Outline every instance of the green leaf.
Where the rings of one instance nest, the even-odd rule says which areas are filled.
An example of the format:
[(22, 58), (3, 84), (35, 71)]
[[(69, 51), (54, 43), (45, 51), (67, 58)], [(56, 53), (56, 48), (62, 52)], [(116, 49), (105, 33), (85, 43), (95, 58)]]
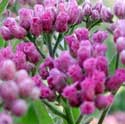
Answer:
[(20, 118), (16, 118), (15, 121), (16, 123), (21, 124), (53, 124), (53, 122), (49, 116), (49, 115), (43, 103), (39, 100), (37, 101), (31, 102), (30, 106), (26, 115)]
[(3, 40), (1, 36), (0, 38), (0, 48), (4, 46), (6, 41)]
[(72, 111), (74, 119), (76, 120), (80, 114), (80, 112), (79, 108), (72, 108)]
[(8, 4), (9, 0), (2, 0), (0, 4), (0, 14), (2, 14), (6, 8)]

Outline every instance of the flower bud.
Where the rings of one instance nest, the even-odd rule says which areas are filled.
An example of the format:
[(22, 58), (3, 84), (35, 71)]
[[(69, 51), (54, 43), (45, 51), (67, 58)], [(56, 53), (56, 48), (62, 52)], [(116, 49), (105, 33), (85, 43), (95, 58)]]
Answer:
[(110, 8), (108, 8), (104, 6), (103, 6), (101, 10), (101, 19), (105, 22), (112, 22), (113, 14), (111, 12)]
[(10, 40), (14, 37), (13, 36), (10, 30), (8, 30), (10, 29), (5, 26), (2, 26), (0, 29), (0, 36), (5, 40)]
[(34, 17), (31, 19), (31, 23), (30, 21), (31, 25), (30, 30), (32, 34), (38, 37), (41, 33), (42, 31), (42, 25), (40, 19), (38, 17)]
[(75, 29), (75, 33), (79, 41), (86, 40), (88, 40), (89, 36), (89, 32), (88, 29), (84, 28), (80, 28), (76, 30)]
[(95, 9), (96, 10), (92, 10), (91, 18), (94, 20), (98, 20), (102, 17), (100, 17), (100, 13)]
[(13, 122), (12, 118), (9, 114), (5, 113), (0, 113), (0, 124), (6, 124), (4, 123), (9, 124), (13, 124)]
[(125, 66), (125, 50), (123, 50), (120, 54), (120, 59), (123, 65), (124, 64)]
[(18, 25), (13, 25), (10, 27), (9, 28), (13, 36), (18, 39), (23, 39), (27, 34), (26, 30), (22, 27)]
[(117, 17), (121, 19), (125, 19), (125, 1), (120, 0), (116, 0), (114, 7), (114, 12)]
[(47, 32), (51, 32), (53, 29), (53, 24), (55, 19), (54, 18), (54, 14), (52, 10), (45, 10), (42, 15), (41, 19), (43, 30), (43, 31)]
[(96, 97), (95, 104), (98, 109), (103, 109), (107, 107), (108, 107), (113, 103), (114, 97), (111, 95), (103, 96), (105, 95), (100, 95)]
[(11, 110), (13, 114), (17, 116), (21, 116), (25, 114), (27, 110), (28, 109), (27, 104), (24, 100), (20, 99), (19, 99), (17, 100), (16, 100), (13, 102)]
[(30, 9), (25, 8), (21, 8), (18, 13), (19, 15), (19, 19), (20, 17), (19, 21), (20, 25), (26, 29), (29, 29), (30, 27), (30, 22), (33, 16), (33, 11)]
[(36, 86), (39, 87), (42, 85), (43, 85), (43, 83), (41, 78), (39, 74), (38, 74), (34, 76), (33, 75), (32, 79), (35, 83)]
[(34, 87), (31, 93), (30, 97), (34, 100), (39, 99), (40, 95), (40, 89), (38, 87)]
[(69, 15), (64, 11), (60, 11), (57, 16), (56, 18), (55, 27), (56, 31), (60, 32), (64, 32), (67, 31), (68, 27)]
[(15, 78), (16, 68), (14, 62), (10, 60), (7, 60), (3, 61), (3, 62), (1, 66), (0, 73), (0, 78), (4, 80), (13, 80)]
[(3, 100), (6, 101), (10, 101), (15, 100), (18, 96), (19, 91), (18, 87), (15, 82), (11, 81), (8, 81), (0, 85), (0, 94)]
[(42, 4), (36, 4), (34, 7), (34, 13), (35, 17), (37, 17), (41, 18), (44, 11), (44, 8)]
[(91, 102), (85, 101), (81, 104), (80, 109), (82, 114), (86, 114), (87, 115), (91, 114), (95, 112), (95, 107), (94, 102)]
[(116, 45), (118, 52), (122, 52), (120, 51), (125, 50), (125, 37), (119, 37), (116, 41)]
[(80, 66), (76, 64), (72, 65), (68, 68), (68, 74), (71, 78), (73, 81), (74, 82), (81, 80), (83, 77), (82, 70)]
[(26, 79), (19, 83), (19, 87), (20, 95), (24, 97), (30, 96), (31, 93), (33, 89), (34, 85), (33, 79), (32, 81), (30, 78), (26, 78)]
[(94, 33), (92, 38), (94, 42), (100, 43), (104, 42), (104, 39), (105, 41), (108, 37), (108, 33), (104, 31), (99, 31), (95, 33)]
[(28, 74), (26, 70), (22, 69), (22, 70), (17, 71), (15, 77), (16, 82), (19, 83), (20, 83), (27, 78), (28, 78)]

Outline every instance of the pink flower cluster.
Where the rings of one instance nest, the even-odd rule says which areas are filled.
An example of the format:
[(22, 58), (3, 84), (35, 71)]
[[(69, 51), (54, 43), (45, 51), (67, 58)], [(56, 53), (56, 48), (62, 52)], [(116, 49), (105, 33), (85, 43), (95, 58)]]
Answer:
[(36, 48), (32, 42), (23, 42), (19, 43), (16, 47), (15, 53), (14, 51), (13, 51), (11, 46), (7, 46), (7, 47), (0, 49), (0, 62), (4, 61), (2, 60), (10, 59), (15, 63), (16, 67), (17, 70), (22, 69), (26, 69), (24, 70), (30, 71), (34, 68), (36, 63), (38, 63), (41, 57), (39, 53)]
[[(16, 68), (14, 62), (10, 60), (5, 60), (0, 63), (1, 67), (0, 72), (0, 97), (4, 106), (4, 108), (6, 111), (10, 111), (13, 114), (17, 116), (21, 116), (25, 114), (27, 110), (28, 106), (26, 101), (28, 97), (29, 98), (34, 99), (38, 99), (40, 95), (40, 91), (38, 87), (36, 87), (35, 83), (25, 70), (16, 70)], [(0, 115), (0, 123), (2, 120), (2, 115)]]
[(80, 107), (81, 111), (81, 113), (86, 114), (92, 114), (95, 110), (96, 108), (101, 109), (103, 109), (107, 107), (112, 104), (113, 100), (113, 96), (112, 91), (116, 91), (125, 80), (125, 69), (117, 69), (114, 75), (110, 76), (108, 72), (108, 61), (105, 55), (106, 53), (106, 46), (104, 42), (108, 36), (106, 31), (98, 31), (92, 35), (92, 37), (89, 36), (89, 32), (88, 29), (84, 28), (79, 28), (75, 30), (73, 34), (66, 36), (65, 35), (65, 40), (68, 44), (70, 51), (63, 51), (60, 56), (54, 59), (50, 57), (46, 58), (46, 60), (40, 65), (39, 70), (39, 74), (42, 78), (43, 80), (47, 80), (47, 84), (45, 87), (41, 87), (41, 98), (45, 98), (49, 100), (55, 100), (52, 98), (55, 98), (56, 100), (57, 92), (62, 96), (68, 100), (71, 106), (76, 107)]
[(89, 2), (86, 1), (84, 5), (82, 7), (78, 5), (76, 0), (69, 0), (68, 2), (64, 1), (60, 1), (56, 2), (55, 0), (44, 0), (43, 4), (36, 4), (33, 9), (21, 8), (18, 12), (19, 17), (18, 17), (17, 21), (15, 18), (9, 17), (4, 21), (3, 25), (0, 29), (0, 33), (2, 37), (6, 40), (11, 40), (12, 38), (23, 39), (30, 33), (35, 36), (38, 37), (43, 32), (50, 32), (54, 31), (61, 32), (66, 32), (68, 29), (70, 25), (78, 24), (79, 23), (84, 20), (85, 22), (88, 16), (90, 21), (101, 20), (107, 22), (111, 22), (113, 16), (110, 10), (105, 6), (104, 6), (102, 2), (99, 2), (94, 6)]

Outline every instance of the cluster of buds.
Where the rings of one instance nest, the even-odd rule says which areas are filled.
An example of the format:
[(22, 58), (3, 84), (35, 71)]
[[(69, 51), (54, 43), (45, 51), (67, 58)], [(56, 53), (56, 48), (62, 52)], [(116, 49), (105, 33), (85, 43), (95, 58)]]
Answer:
[(113, 24), (111, 25), (113, 25), (112, 28), (114, 35), (114, 41), (116, 45), (117, 51), (120, 55), (120, 59), (123, 65), (125, 65), (125, 30), (124, 32), (125, 24), (125, 19), (121, 19), (119, 20)]
[[(34, 99), (38, 99), (40, 95), (40, 91), (38, 87), (37, 87), (35, 83), (32, 79), (28, 74), (26, 70), (20, 69), (22, 70), (16, 70), (16, 67), (13, 61), (11, 60), (3, 60), (0, 64), (1, 65), (0, 74), (0, 95), (1, 101), (3, 105), (5, 110), (12, 113), (13, 115), (17, 116), (21, 116), (25, 114), (27, 110), (28, 106), (27, 101), (29, 98)], [(0, 114), (0, 122), (1, 122), (3, 118), (1, 117), (2, 115)], [(10, 124), (12, 123), (7, 123)]]
[(101, 20), (105, 22), (112, 22), (113, 15), (110, 9), (111, 8), (106, 7), (103, 3), (103, 0), (99, 0), (95, 5), (91, 5), (93, 4), (89, 1), (91, 0), (85, 0), (85, 3), (84, 3), (82, 11), (83, 11), (83, 16), (88, 18), (89, 16), (90, 18), (90, 20), (93, 21)]
[(34, 69), (36, 63), (38, 63), (41, 57), (39, 53), (36, 48), (32, 42), (23, 42), (19, 43), (16, 47), (15, 53), (14, 51), (13, 51), (11, 46), (8, 46), (4, 48), (0, 49), (0, 62), (2, 62), (4, 60), (9, 59), (13, 61), (15, 63), (16, 67), (17, 70), (22, 69), (26, 69), (24, 70), (31, 71), (33, 69)]
[(78, 5), (76, 0), (62, 1), (57, 1), (57, 2), (53, 0), (43, 0), (45, 1), (41, 4), (36, 4), (34, 7), (34, 9), (30, 9), (24, 8), (19, 9), (18, 14), (19, 16), (17, 20), (14, 18), (9, 17), (4, 21), (3, 25), (0, 29), (0, 33), (2, 37), (6, 40), (9, 40), (13, 38), (22, 39), (24, 39), (30, 32), (33, 36), (38, 37), (42, 32), (46, 32), (49, 33), (53, 31), (61, 32), (66, 32), (69, 28), (70, 25), (78, 24), (85, 19), (86, 20), (89, 16), (91, 21), (96, 20), (101, 20), (107, 22), (111, 22), (113, 16), (111, 12), (102, 2), (99, 2), (94, 6), (93, 7), (89, 1), (85, 1), (84, 5), (82, 7)]
[[(108, 61), (105, 55), (106, 53), (106, 47), (104, 43), (104, 42), (108, 36), (106, 31), (98, 31), (94, 33), (92, 37), (89, 37), (89, 33), (88, 29), (84, 28), (80, 28), (75, 30), (73, 34), (66, 36), (65, 37), (65, 41), (68, 43), (70, 51), (71, 52), (67, 51), (62, 52), (60, 56), (54, 59), (50, 57), (49, 57), (41, 64), (39, 69), (39, 73), (43, 80), (47, 80), (48, 85), (45, 86), (47, 87), (42, 87), (41, 92), (41, 98), (44, 98), (52, 100), (54, 98), (52, 94), (55, 94), (55, 99), (56, 97), (57, 93), (68, 100), (71, 106), (76, 107), (80, 107), (82, 115), (83, 114), (92, 114), (95, 110), (96, 108), (101, 109), (103, 109), (111, 105), (113, 101), (113, 95), (112, 91), (117, 90), (120, 86), (125, 80), (125, 70), (123, 69), (117, 69), (114, 75), (110, 76), (108, 72)], [(47, 88), (48, 86), (48, 91), (46, 90)]]

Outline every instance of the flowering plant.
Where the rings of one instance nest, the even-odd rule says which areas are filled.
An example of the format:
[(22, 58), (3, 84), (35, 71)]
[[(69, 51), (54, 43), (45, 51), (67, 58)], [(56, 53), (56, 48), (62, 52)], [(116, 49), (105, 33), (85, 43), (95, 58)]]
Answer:
[[(104, 119), (112, 104), (113, 104), (114, 98), (118, 91), (125, 81), (125, 29), (125, 2), (121, 0), (115, 0), (113, 11), (105, 6), (103, 1), (99, 0), (96, 4), (92, 4), (89, 0), (85, 0), (84, 2), (79, 2), (76, 0), (45, 0), (41, 1), (32, 1), (26, 8), (22, 7), (14, 14), (9, 14), (2, 22), (0, 29), (1, 42), (0, 57), (0, 101), (1, 107), (0, 120), (0, 124), (12, 124), (16, 123), (27, 124), (50, 124), (54, 123), (63, 124), (86, 124), (90, 123), (94, 116), (94, 113), (101, 112), (98, 124), (102, 124)], [(9, 6), (17, 4), (20, 1), (10, 0), (1, 0), (0, 9)], [(25, 4), (29, 1), (20, 0), (21, 4)]]

